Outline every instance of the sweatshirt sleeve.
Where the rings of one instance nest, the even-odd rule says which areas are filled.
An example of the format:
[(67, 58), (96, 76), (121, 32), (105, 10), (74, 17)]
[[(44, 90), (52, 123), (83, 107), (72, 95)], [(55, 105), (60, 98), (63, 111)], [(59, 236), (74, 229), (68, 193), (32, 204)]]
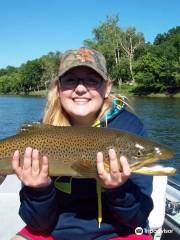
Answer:
[(59, 214), (58, 207), (56, 194), (56, 190), (52, 181), (49, 186), (44, 188), (39, 188), (37, 189), (25, 186), (23, 186), (20, 192), (20, 199), (21, 203), (19, 211), (19, 214), (25, 223), (31, 228), (35, 231), (45, 232), (49, 232), (52, 230), (56, 223), (58, 219), (58, 212)]
[(127, 182), (118, 188), (109, 190), (105, 192), (110, 210), (116, 219), (119, 223), (131, 228), (134, 228), (139, 226), (143, 227), (147, 227), (147, 219), (151, 210), (152, 210), (153, 205), (151, 197), (152, 185), (152, 177), (146, 176), (141, 176), (137, 174), (133, 174), (128, 180)]

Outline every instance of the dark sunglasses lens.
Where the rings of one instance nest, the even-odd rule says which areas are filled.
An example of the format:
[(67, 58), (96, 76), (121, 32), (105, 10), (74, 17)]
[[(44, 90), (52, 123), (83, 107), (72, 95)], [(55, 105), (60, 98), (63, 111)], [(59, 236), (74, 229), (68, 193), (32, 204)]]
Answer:
[(78, 84), (82, 84), (89, 89), (97, 89), (101, 86), (102, 82), (102, 79), (98, 78), (100, 79), (91, 78), (93, 79), (83, 79), (69, 78), (67, 79), (61, 78), (60, 81), (61, 86), (64, 88), (76, 88)]
[(68, 79), (62, 79), (64, 78), (60, 79), (61, 86), (64, 88), (75, 88), (77, 85), (78, 81), (77, 80), (72, 78)]
[(85, 86), (90, 89), (97, 89), (101, 86), (102, 82), (102, 80), (101, 79), (97, 79), (91, 78), (93, 79), (88, 79), (83, 82), (85, 82)]

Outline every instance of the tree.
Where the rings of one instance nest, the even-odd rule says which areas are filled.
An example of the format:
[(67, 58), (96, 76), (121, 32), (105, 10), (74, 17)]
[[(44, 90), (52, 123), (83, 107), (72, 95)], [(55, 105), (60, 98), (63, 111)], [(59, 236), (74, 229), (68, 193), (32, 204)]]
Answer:
[(26, 64), (22, 64), (20, 68), (20, 74), (23, 90), (25, 93), (29, 93), (31, 91), (39, 90), (41, 86), (41, 80), (43, 72), (44, 71), (42, 67), (41, 62), (37, 59), (35, 60), (29, 61), (28, 60)]
[(121, 48), (128, 60), (129, 64), (129, 68), (131, 76), (132, 82), (133, 83), (135, 83), (135, 80), (133, 70), (133, 61), (135, 53), (136, 50), (144, 45), (145, 43), (144, 37), (142, 33), (137, 33), (135, 28), (129, 27), (126, 31), (121, 34), (118, 40), (118, 44), (120, 48)]
[(116, 62), (118, 63), (114, 65), (113, 64), (112, 73), (112, 78), (115, 79), (116, 79), (115, 84), (116, 85), (120, 86), (122, 83), (123, 82), (128, 82), (131, 77), (131, 75), (129, 69), (129, 63), (126, 57), (121, 57), (121, 60)]
[(8, 75), (4, 75), (0, 77), (0, 92), (5, 94), (14, 93), (18, 93), (20, 89), (20, 81), (19, 74), (14, 72), (14, 73)]
[(57, 51), (58, 52), (49, 52), (48, 54), (43, 56), (39, 59), (42, 65), (43, 71), (44, 69), (41, 80), (41, 84), (44, 89), (48, 89), (47, 88), (49, 84), (57, 75), (60, 61), (61, 57), (61, 53)]
[(0, 69), (0, 77), (4, 75), (9, 75), (13, 73), (18, 71), (18, 68), (12, 66), (8, 66), (5, 68)]
[(141, 87), (144, 86), (145, 90), (150, 89), (150, 91), (159, 92), (170, 92), (175, 91), (178, 86), (178, 75), (176, 75), (177, 71), (177, 66), (172, 62), (167, 60), (165, 57), (161, 56), (156, 56), (152, 53), (148, 52), (148, 53), (144, 55), (137, 61), (136, 60), (135, 71), (137, 83), (141, 85)]
[(90, 47), (99, 51), (105, 56), (107, 63), (107, 69), (110, 76), (110, 77), (114, 77), (113, 71), (114, 67), (116, 64), (116, 50), (118, 46), (118, 41), (117, 43), (118, 37), (117, 37), (120, 33), (121, 35), (121, 30), (118, 25), (119, 19), (120, 18), (116, 15), (115, 17), (109, 16), (107, 17), (106, 21), (102, 22), (97, 28), (94, 28), (92, 32), (94, 36), (93, 39), (90, 39), (84, 40), (84, 45), (88, 47)]
[(20, 81), (19, 72), (18, 68), (12, 67), (13, 66), (8, 66), (4, 69), (0, 69), (0, 92), (3, 93), (18, 93), (20, 89)]
[(176, 26), (175, 28), (171, 28), (167, 33), (160, 34), (156, 34), (158, 35), (156, 36), (154, 41), (154, 45), (160, 45), (166, 42), (171, 41), (174, 37), (175, 36), (179, 36), (180, 34), (180, 26)]
[[(125, 32), (118, 26), (119, 20), (118, 14), (114, 17), (107, 17), (106, 21), (100, 24), (101, 25), (93, 30), (94, 37), (91, 41), (90, 39), (84, 41), (85, 46), (91, 47), (98, 50), (103, 53), (106, 58), (108, 71), (112, 77), (116, 76), (118, 78), (114, 80), (116, 81), (117, 83), (122, 76), (117, 76), (117, 73), (122, 71), (117, 71), (119, 65), (119, 61), (125, 57), (126, 57), (129, 63), (129, 68), (130, 76), (129, 74), (130, 80), (134, 83), (135, 81), (133, 71), (133, 61), (137, 50), (144, 45), (145, 41), (142, 33), (138, 33), (135, 28), (129, 27)], [(116, 74), (112, 71), (116, 71)]]

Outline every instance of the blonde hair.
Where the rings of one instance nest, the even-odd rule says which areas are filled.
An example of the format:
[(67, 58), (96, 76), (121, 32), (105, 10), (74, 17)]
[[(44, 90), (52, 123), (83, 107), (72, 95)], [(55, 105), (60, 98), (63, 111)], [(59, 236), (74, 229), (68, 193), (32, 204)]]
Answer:
[[(60, 88), (59, 84), (59, 80), (57, 77), (52, 83), (48, 94), (46, 107), (45, 107), (43, 119), (43, 123), (58, 126), (71, 126), (71, 124), (68, 116), (64, 110), (62, 108), (60, 100), (59, 92)], [(104, 99), (104, 102), (98, 115), (96, 121), (100, 119), (109, 108), (111, 107), (113, 100), (114, 96), (110, 95), (108, 97)]]

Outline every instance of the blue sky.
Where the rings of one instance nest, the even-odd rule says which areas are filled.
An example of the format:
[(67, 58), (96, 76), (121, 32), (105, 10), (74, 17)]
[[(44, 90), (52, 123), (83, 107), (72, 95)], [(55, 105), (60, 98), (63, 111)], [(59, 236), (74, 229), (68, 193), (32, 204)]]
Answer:
[(93, 28), (97, 27), (101, 22), (105, 21), (107, 16), (119, 14), (120, 21), (119, 26), (124, 29), (130, 26), (135, 26), (138, 32), (143, 32), (146, 40), (152, 42), (157, 34), (166, 32), (171, 28), (180, 25), (180, 0), (88, 0), (2, 0), (0, 2), (0, 68), (4, 68), (8, 65), (15, 66), (19, 66), (27, 61), (40, 57), (48, 52), (57, 50), (62, 52), (68, 49), (82, 46), (83, 40), (93, 37), (92, 32)]

